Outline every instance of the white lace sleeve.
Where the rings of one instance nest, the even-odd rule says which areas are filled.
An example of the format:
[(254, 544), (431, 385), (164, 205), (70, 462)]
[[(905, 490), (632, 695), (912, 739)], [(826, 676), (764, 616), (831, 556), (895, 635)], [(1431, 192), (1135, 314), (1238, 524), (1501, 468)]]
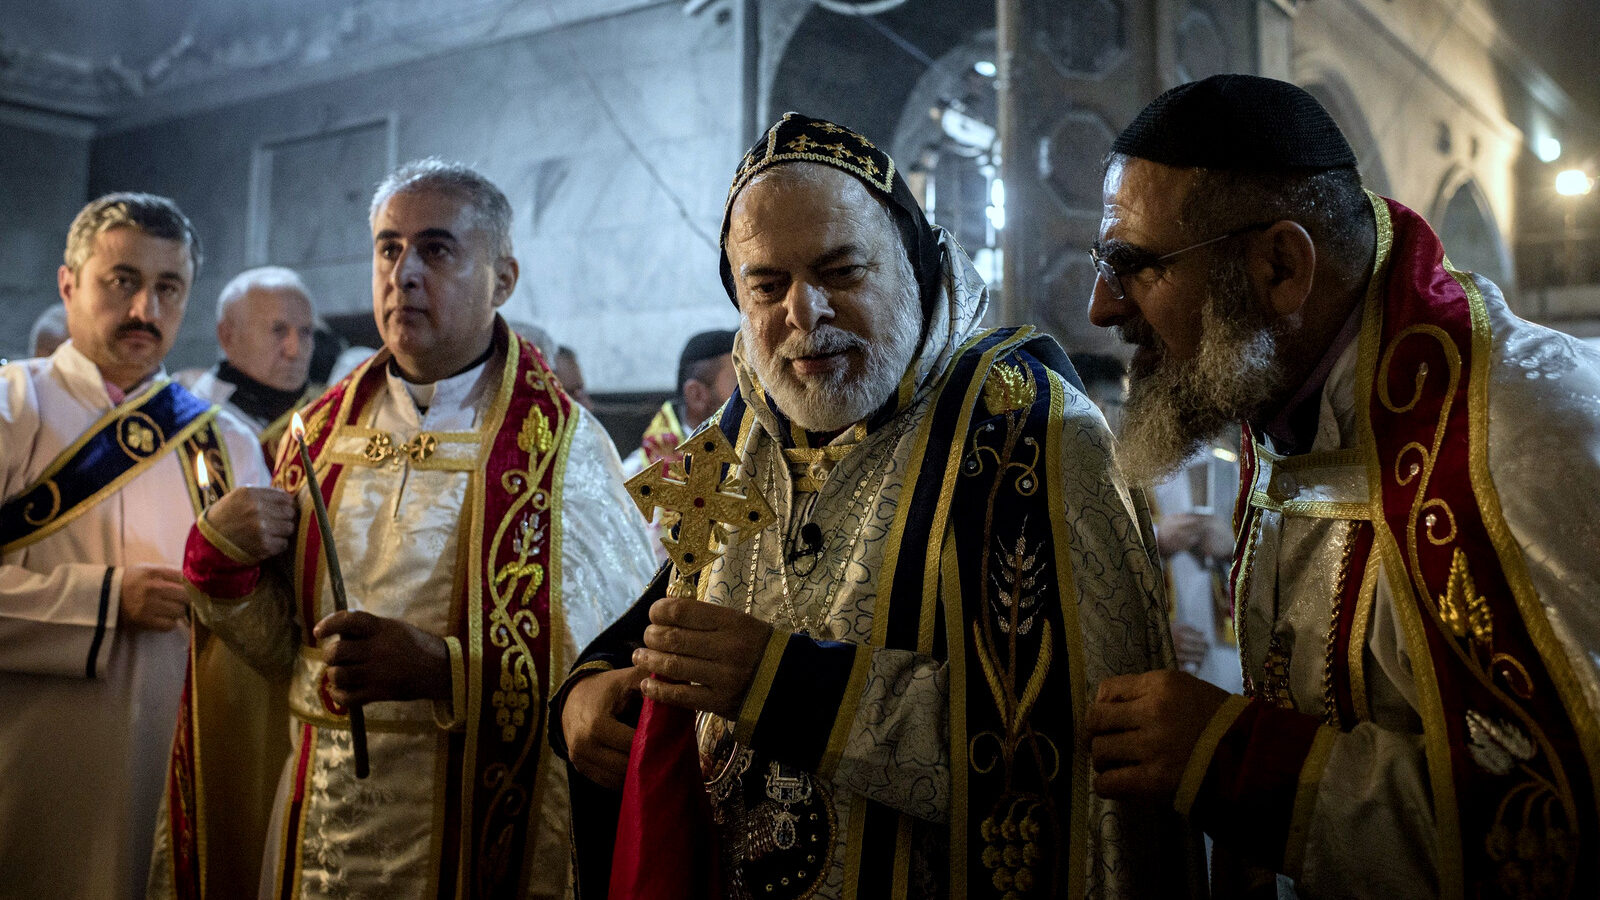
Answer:
[(655, 559), (645, 532), (646, 523), (625, 491), (619, 459), (611, 439), (588, 412), (577, 407), (578, 421), (569, 450), (561, 496), (561, 523), (562, 604), (572, 652), (583, 648), (633, 604), (654, 570)]

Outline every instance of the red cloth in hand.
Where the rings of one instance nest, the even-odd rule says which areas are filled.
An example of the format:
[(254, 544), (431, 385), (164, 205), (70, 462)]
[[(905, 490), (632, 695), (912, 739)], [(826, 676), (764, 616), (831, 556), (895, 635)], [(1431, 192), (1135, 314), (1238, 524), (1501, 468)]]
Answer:
[(255, 589), (260, 575), (260, 566), (240, 564), (212, 545), (196, 526), (192, 526), (186, 542), (183, 564), (183, 577), (195, 588), (208, 597), (230, 600), (241, 598)]
[(719, 861), (710, 806), (701, 771), (692, 711), (645, 699), (631, 750), (617, 829), (608, 900), (705, 900), (721, 896)]

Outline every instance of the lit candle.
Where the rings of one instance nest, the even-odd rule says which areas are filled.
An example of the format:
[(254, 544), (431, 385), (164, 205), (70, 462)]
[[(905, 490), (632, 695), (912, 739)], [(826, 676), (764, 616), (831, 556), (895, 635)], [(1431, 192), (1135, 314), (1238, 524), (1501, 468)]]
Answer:
[(212, 504), (216, 499), (211, 486), (211, 480), (203, 452), (196, 455), (196, 482), (200, 490), (202, 510)]
[[(305, 475), (305, 485), (312, 499), (314, 512), (321, 538), (335, 610), (342, 612), (348, 610), (344, 584), (327, 511), (305, 439), (305, 427), (301, 417), (297, 411), (291, 419), (291, 434), (297, 443), (299, 456)], [(352, 704), (348, 711), (352, 734), (355, 769), (358, 778), (366, 778), (369, 772), (367, 739), (362, 706)]]

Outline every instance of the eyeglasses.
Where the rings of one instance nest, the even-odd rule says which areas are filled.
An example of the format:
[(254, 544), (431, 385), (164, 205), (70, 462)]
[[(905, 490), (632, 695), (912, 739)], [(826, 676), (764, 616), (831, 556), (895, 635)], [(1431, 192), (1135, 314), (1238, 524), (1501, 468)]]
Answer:
[(1125, 299), (1126, 292), (1121, 279), (1146, 269), (1165, 265), (1171, 260), (1190, 251), (1214, 244), (1253, 231), (1263, 230), (1276, 223), (1262, 222), (1241, 227), (1218, 236), (1157, 257), (1154, 252), (1131, 246), (1127, 252), (1130, 257), (1120, 271), (1106, 256), (1102, 256), (1099, 241), (1090, 247), (1089, 254), (1099, 278), (1106, 283), (1114, 299)]

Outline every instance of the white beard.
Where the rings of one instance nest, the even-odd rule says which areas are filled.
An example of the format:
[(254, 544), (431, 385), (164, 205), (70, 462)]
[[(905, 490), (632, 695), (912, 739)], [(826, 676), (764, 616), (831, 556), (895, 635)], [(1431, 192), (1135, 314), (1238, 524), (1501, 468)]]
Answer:
[[(1169, 476), (1230, 421), (1249, 420), (1277, 393), (1284, 379), (1283, 368), (1277, 359), (1278, 341), (1264, 313), (1259, 309), (1243, 269), (1229, 262), (1214, 265), (1210, 280), (1212, 288), (1201, 310), (1201, 338), (1195, 358), (1186, 363), (1174, 363), (1163, 357), (1150, 372), (1132, 374), (1119, 441), (1119, 459), (1127, 476), (1137, 484), (1154, 485)], [(1124, 341), (1154, 346), (1154, 332), (1142, 323), (1123, 329)]]
[[(921, 308), (915, 287), (893, 309), (893, 316), (882, 338), (874, 344), (845, 329), (825, 324), (812, 333), (791, 335), (773, 354), (764, 354), (753, 340), (747, 341), (753, 366), (766, 392), (792, 422), (812, 432), (836, 432), (864, 419), (890, 399), (915, 354), (921, 330)], [(824, 376), (801, 379), (789, 365), (793, 358), (854, 348), (864, 350), (864, 370), (859, 377), (852, 377), (849, 366)], [(748, 321), (744, 322), (747, 335), (750, 329)]]

